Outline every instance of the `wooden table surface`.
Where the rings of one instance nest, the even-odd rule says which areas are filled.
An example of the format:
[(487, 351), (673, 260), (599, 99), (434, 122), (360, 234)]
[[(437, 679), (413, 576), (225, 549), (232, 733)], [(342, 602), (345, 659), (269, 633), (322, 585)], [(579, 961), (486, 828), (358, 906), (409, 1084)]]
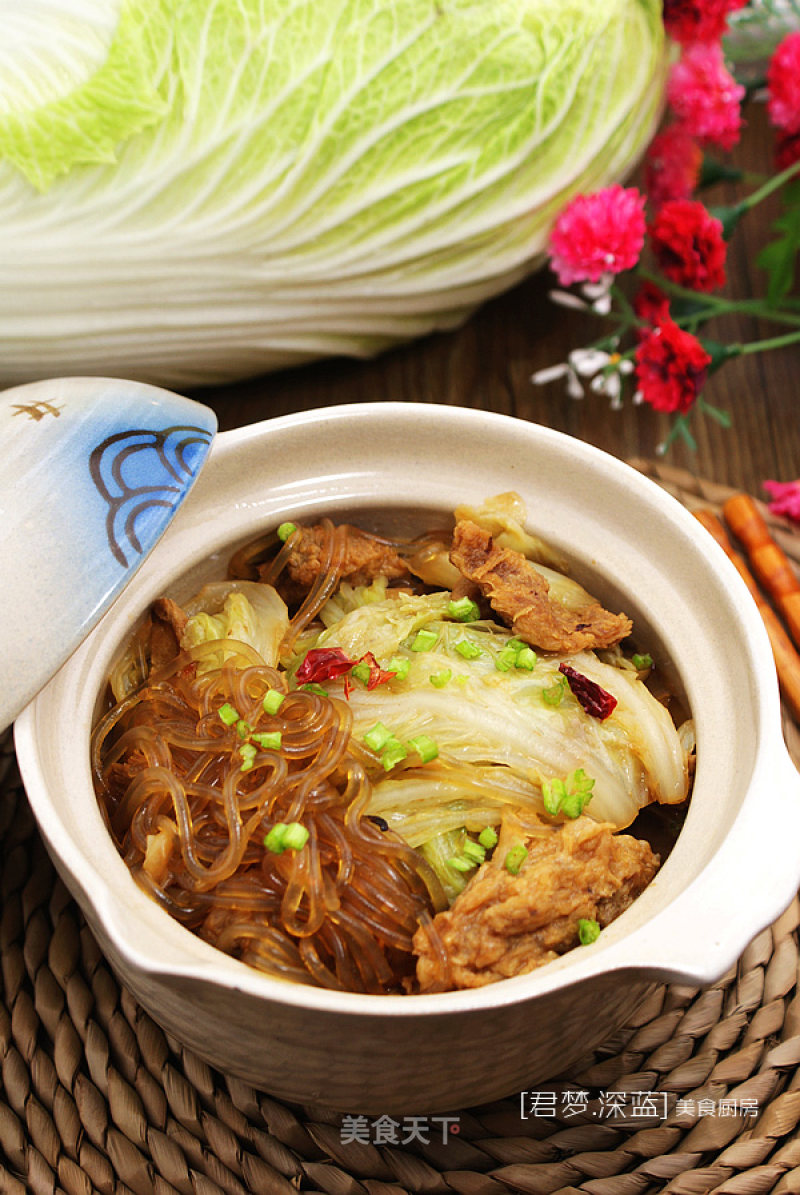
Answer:
[[(607, 398), (591, 395), (580, 401), (568, 398), (562, 381), (536, 387), (530, 376), (541, 367), (565, 360), (568, 351), (586, 344), (607, 328), (592, 317), (555, 306), (547, 296), (554, 280), (547, 269), (487, 303), (457, 331), (432, 335), (367, 361), (335, 359), (194, 393), (217, 411), (221, 431), (275, 416), (343, 403), (384, 400), (461, 405), (500, 412), (549, 426), (592, 443), (621, 458), (654, 457), (670, 421), (647, 407), (627, 403), (622, 410), (611, 410)], [(708, 417), (693, 419), (696, 452), (679, 442), (669, 448), (663, 460), (706, 478), (765, 497), (760, 486), (766, 477), (784, 481), (800, 477), (800, 345), (730, 360), (706, 383), (705, 398), (730, 416), (733, 425), (726, 430)], [(750, 297), (763, 293), (766, 277), (754, 262), (779, 208), (771, 200), (748, 213), (733, 238), (729, 250), (727, 296)], [(732, 162), (750, 171), (772, 171), (772, 142), (763, 104), (752, 103), (746, 111), (747, 123)], [(748, 342), (785, 330), (736, 315), (708, 326), (707, 332), (716, 340)], [(743, 192), (727, 182), (707, 193), (709, 203), (730, 202)]]

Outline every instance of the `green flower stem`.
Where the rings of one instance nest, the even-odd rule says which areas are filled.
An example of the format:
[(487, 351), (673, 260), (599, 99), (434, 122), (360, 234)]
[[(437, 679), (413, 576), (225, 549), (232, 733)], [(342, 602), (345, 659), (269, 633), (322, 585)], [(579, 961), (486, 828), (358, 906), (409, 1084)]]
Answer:
[(742, 299), (732, 300), (696, 291), (676, 284), (651, 271), (641, 268), (638, 272), (641, 278), (651, 281), (663, 291), (673, 297), (684, 299), (696, 304), (703, 304), (677, 323), (702, 323), (712, 318), (728, 314), (743, 314), (793, 326), (800, 327), (800, 313), (794, 314), (783, 309), (772, 307), (761, 299)]
[(769, 179), (763, 185), (737, 204), (736, 207), (742, 211), (746, 211), (753, 207), (778, 189), (785, 183), (800, 173), (800, 159)]
[(751, 354), (785, 347), (800, 342), (800, 329), (796, 332), (788, 333), (781, 336), (773, 337), (743, 344), (734, 344), (727, 347), (735, 354)]

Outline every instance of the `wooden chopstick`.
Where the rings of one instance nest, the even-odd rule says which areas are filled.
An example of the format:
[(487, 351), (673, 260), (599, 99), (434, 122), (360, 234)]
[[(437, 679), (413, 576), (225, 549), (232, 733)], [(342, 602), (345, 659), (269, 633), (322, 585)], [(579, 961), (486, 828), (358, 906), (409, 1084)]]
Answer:
[(765, 598), (744, 559), (734, 548), (722, 522), (710, 509), (696, 509), (693, 513), (700, 523), (708, 530), (736, 567), (753, 597), (764, 621), (773, 652), (781, 692), (795, 719), (800, 720), (800, 655), (791, 640), (774, 611)]

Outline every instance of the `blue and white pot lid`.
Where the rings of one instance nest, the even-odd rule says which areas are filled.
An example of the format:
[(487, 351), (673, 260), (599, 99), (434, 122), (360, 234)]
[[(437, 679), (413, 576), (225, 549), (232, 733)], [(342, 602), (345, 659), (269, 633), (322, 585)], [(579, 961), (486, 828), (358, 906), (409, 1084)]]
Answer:
[(113, 378), (78, 377), (43, 380), (0, 392), (0, 728), (7, 727), (82, 641), (133, 576), (168, 525), (194, 483), (206, 459), (217, 428), (215, 412), (197, 402), (152, 385)]

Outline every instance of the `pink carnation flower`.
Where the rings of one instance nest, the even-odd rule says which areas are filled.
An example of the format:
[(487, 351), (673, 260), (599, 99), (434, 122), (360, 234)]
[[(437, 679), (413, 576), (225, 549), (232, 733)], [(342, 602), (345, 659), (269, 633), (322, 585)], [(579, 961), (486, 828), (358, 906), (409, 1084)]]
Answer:
[(775, 50), (770, 61), (767, 73), (767, 104), (769, 116), (772, 124), (785, 133), (790, 135), (800, 132), (800, 30), (786, 36)]
[(626, 188), (615, 184), (591, 194), (577, 196), (562, 210), (551, 232), (549, 247), (552, 268), (562, 286), (578, 282), (598, 282), (605, 274), (616, 274), (631, 268), (637, 263), (644, 243), (646, 224), (644, 212), (645, 198), (636, 188)]
[(763, 486), (772, 499), (769, 504), (770, 511), (776, 515), (787, 517), (800, 523), (800, 481), (788, 482), (780, 482), (769, 480), (763, 482)]
[(711, 144), (728, 151), (736, 144), (740, 136), (741, 120), (740, 106), (746, 89), (738, 84), (726, 68), (721, 47), (716, 43), (707, 45), (694, 45), (687, 48), (680, 59), (672, 68), (668, 82), (667, 97), (677, 119), (689, 135), (694, 137), (702, 144)]

